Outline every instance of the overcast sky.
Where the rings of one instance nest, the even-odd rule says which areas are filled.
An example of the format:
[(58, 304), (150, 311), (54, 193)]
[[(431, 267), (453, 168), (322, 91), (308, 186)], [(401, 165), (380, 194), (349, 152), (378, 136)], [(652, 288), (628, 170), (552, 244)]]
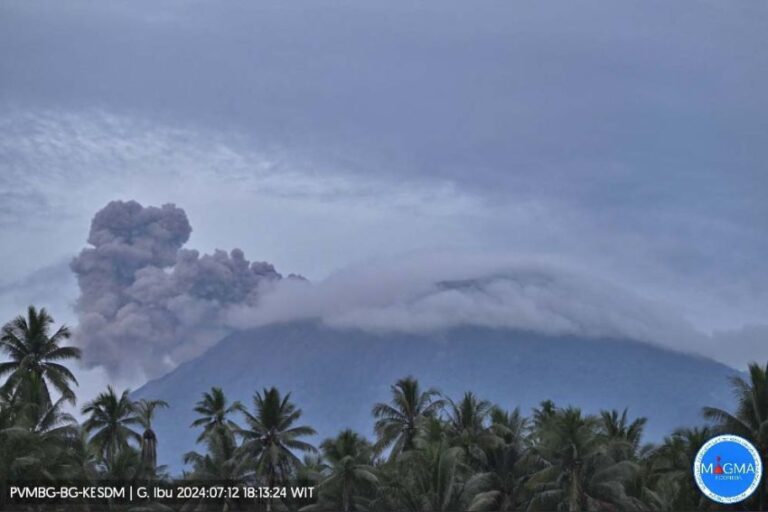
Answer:
[(205, 252), (241, 247), (249, 259), (270, 261), (283, 273), (298, 272), (317, 282), (352, 263), (425, 251), (499, 253), (547, 260), (612, 283), (678, 313), (703, 333), (726, 331), (712, 347), (712, 356), (739, 367), (750, 358), (768, 359), (768, 167), (768, 5), (764, 2), (449, 2), (387, 2), (76, 2), (2, 2), (0, 14), (0, 313), (7, 319), (31, 301), (49, 305), (58, 319), (76, 323), (71, 307), (78, 293), (67, 263), (85, 244), (92, 215), (112, 199), (135, 199), (148, 206), (172, 202), (185, 209), (194, 230), (188, 245)]

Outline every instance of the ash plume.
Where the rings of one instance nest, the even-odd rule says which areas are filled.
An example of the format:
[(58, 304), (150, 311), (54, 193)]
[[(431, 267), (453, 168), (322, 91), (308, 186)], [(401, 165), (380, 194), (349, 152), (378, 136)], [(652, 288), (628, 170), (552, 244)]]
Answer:
[(85, 363), (90, 366), (103, 366), (113, 375), (142, 372), (148, 377), (153, 377), (196, 355), (229, 332), (230, 328), (224, 323), (225, 311), (233, 305), (255, 307), (261, 291), (282, 277), (270, 263), (248, 261), (240, 249), (229, 252), (218, 250), (211, 254), (200, 255), (198, 251), (183, 248), (191, 233), (191, 227), (184, 210), (169, 203), (160, 207), (145, 207), (135, 201), (113, 201), (97, 213), (92, 221), (87, 247), (70, 263), (77, 278), (81, 293), (76, 308), (79, 318), (76, 339), (84, 349)]
[(555, 336), (571, 335), (579, 337), (629, 339), (653, 343), (676, 350), (702, 353), (702, 335), (678, 314), (592, 276), (578, 275), (538, 259), (529, 261), (503, 255), (451, 254), (411, 255), (350, 266), (317, 283), (281, 276), (269, 263), (249, 262), (240, 250), (202, 255), (184, 248), (192, 230), (183, 210), (175, 206), (145, 207), (134, 201), (114, 201), (95, 215), (88, 240), (89, 244), (71, 264), (82, 290), (77, 306), (79, 322), (75, 337), (83, 348), (86, 364), (105, 367), (112, 375), (143, 372), (146, 377), (156, 376), (195, 356), (232, 331), (281, 322), (316, 320), (332, 327), (384, 332), (424, 332), (470, 325), (535, 332)]

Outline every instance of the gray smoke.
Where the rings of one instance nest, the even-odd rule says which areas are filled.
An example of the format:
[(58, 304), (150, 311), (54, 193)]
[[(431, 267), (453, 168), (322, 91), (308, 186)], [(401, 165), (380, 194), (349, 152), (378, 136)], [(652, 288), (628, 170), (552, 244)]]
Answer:
[(642, 340), (678, 350), (702, 353), (708, 341), (676, 312), (592, 277), (569, 272), (539, 259), (530, 262), (502, 255), (438, 254), (411, 255), (348, 267), (315, 284), (301, 279), (283, 279), (269, 263), (250, 263), (239, 249), (205, 255), (182, 248), (192, 232), (184, 211), (174, 206), (144, 207), (134, 201), (110, 203), (93, 218), (88, 247), (71, 263), (81, 289), (77, 335), (88, 364), (104, 366), (112, 375), (140, 370), (148, 377), (156, 376), (193, 357), (232, 331), (276, 322), (315, 319), (333, 327), (385, 331), (419, 332), (471, 325), (532, 331), (553, 336), (567, 335)]
[(189, 238), (191, 227), (184, 211), (171, 204), (160, 207), (145, 207), (134, 201), (112, 201), (93, 217), (87, 247), (72, 261), (71, 266), (77, 277), (81, 293), (77, 305), (79, 320), (76, 336), (84, 351), (85, 363), (90, 366), (104, 366), (112, 375), (129, 374), (139, 370), (149, 377), (155, 376), (198, 354), (231, 330), (224, 322), (226, 310), (234, 305), (254, 307), (262, 291), (281, 278), (272, 265), (264, 262), (248, 262), (241, 250), (235, 249), (228, 253), (219, 250), (202, 256), (196, 251), (182, 248)]

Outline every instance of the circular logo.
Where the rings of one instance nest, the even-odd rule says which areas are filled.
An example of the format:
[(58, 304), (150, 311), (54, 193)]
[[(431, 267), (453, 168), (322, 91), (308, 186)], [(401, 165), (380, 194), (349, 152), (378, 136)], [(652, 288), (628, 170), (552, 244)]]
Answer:
[(693, 467), (695, 480), (700, 490), (709, 498), (717, 503), (730, 504), (740, 502), (751, 496), (760, 484), (762, 475), (762, 464), (760, 456), (755, 447), (748, 441), (741, 437), (733, 435), (721, 435), (707, 441), (697, 453)]

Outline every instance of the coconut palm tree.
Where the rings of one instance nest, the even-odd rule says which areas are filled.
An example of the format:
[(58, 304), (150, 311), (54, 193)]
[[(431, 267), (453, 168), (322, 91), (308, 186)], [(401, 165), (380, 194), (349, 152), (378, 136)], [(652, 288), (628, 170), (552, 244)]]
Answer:
[(531, 443), (535, 444), (538, 441), (537, 436), (545, 431), (548, 423), (556, 416), (557, 408), (552, 400), (544, 400), (539, 405), (539, 407), (533, 409), (531, 420), (530, 418), (531, 429), (529, 434)]
[(302, 459), (302, 464), (298, 469), (292, 484), (301, 487), (308, 487), (317, 486), (325, 478), (330, 467), (323, 459), (322, 455), (318, 452), (311, 452), (305, 454)]
[[(40, 437), (25, 426), (11, 426), (0, 430), (0, 486), (4, 486), (8, 481), (17, 480), (32, 480), (36, 479), (45, 480), (50, 479), (52, 475), (48, 470), (47, 463), (50, 459), (52, 454), (48, 451), (53, 445), (49, 443), (41, 443)], [(4, 495), (0, 500), (5, 499)]]
[(552, 418), (557, 414), (557, 408), (552, 400), (545, 400), (540, 403), (539, 407), (533, 409), (532, 423), (535, 430), (539, 430)]
[(197, 440), (199, 443), (207, 437), (216, 429), (226, 428), (235, 431), (239, 428), (237, 424), (229, 418), (232, 414), (244, 410), (242, 405), (238, 400), (228, 405), (228, 400), (222, 389), (218, 387), (212, 387), (210, 391), (203, 393), (202, 399), (198, 401), (194, 410), (201, 416), (193, 422), (191, 426), (196, 427), (202, 426), (203, 430)]
[(74, 404), (76, 400), (71, 384), (77, 385), (77, 380), (70, 370), (59, 362), (80, 358), (81, 354), (79, 348), (61, 345), (70, 337), (70, 332), (66, 326), (61, 326), (51, 335), (51, 330), (54, 320), (43, 307), (39, 311), (33, 306), (29, 306), (26, 317), (20, 315), (3, 327), (0, 339), (0, 347), (11, 360), (0, 364), (0, 376), (9, 375), (2, 389), (17, 395), (21, 395), (30, 392), (31, 378), (43, 381), (44, 401), (51, 404), (49, 385), (53, 387), (62, 397)]
[(63, 472), (67, 475), (66, 480), (71, 481), (88, 482), (97, 478), (98, 474), (98, 456), (92, 444), (88, 442), (88, 434), (81, 428), (77, 428), (76, 435), (69, 437), (66, 442), (66, 456), (63, 462), (64, 467)]
[[(740, 377), (733, 377), (732, 382), (736, 397), (736, 410), (732, 413), (715, 407), (705, 407), (702, 412), (705, 418), (715, 423), (716, 429), (721, 432), (739, 435), (748, 439), (755, 445), (763, 460), (768, 460), (768, 362), (764, 367), (752, 362), (748, 367), (749, 380), (747, 381)], [(764, 483), (757, 489), (755, 506), (759, 510), (764, 510), (768, 505), (766, 488), (768, 484)]]
[[(9, 414), (0, 414), (0, 480), (5, 476), (13, 478), (48, 480), (66, 478), (72, 475), (68, 469), (70, 461), (69, 448), (78, 435), (78, 429), (74, 418), (63, 411), (65, 399), (63, 397), (51, 404), (37, 402), (10, 403), (3, 400), (1, 407), (6, 410), (10, 407)], [(39, 398), (40, 390), (32, 393)], [(38, 382), (37, 389), (42, 386)]]
[(84, 415), (89, 415), (88, 419), (83, 423), (83, 428), (87, 433), (92, 434), (90, 441), (96, 448), (104, 460), (109, 463), (120, 451), (129, 448), (129, 441), (141, 442), (141, 437), (131, 426), (142, 424), (137, 414), (133, 403), (130, 399), (128, 390), (123, 391), (119, 396), (112, 387), (108, 386), (107, 391), (101, 393), (93, 400), (85, 404), (80, 412)]
[(395, 458), (402, 453), (413, 449), (416, 436), (421, 423), (426, 418), (434, 415), (444, 406), (445, 401), (439, 398), (439, 392), (433, 388), (422, 391), (417, 380), (411, 377), (407, 377), (397, 381), (391, 388), (392, 396), (390, 403), (376, 403), (372, 412), (377, 421), (374, 428), (378, 439), (375, 446), (376, 450), (380, 452), (391, 446), (390, 458)]
[(340, 510), (344, 512), (359, 510), (358, 503), (361, 499), (360, 491), (378, 484), (378, 479), (375, 474), (372, 466), (373, 450), (369, 442), (351, 430), (343, 430), (336, 438), (325, 440), (321, 445), (321, 452), (329, 464), (327, 475), (318, 486), (321, 493), (321, 500), (317, 506), (307, 507), (307, 510)]
[(695, 458), (701, 446), (715, 435), (715, 431), (708, 427), (696, 427), (692, 428), (681, 428), (664, 438), (663, 442), (648, 453), (643, 463), (649, 467), (644, 502), (649, 502), (653, 509), (664, 510), (688, 510), (701, 509), (706, 500), (695, 484), (694, 475), (691, 469)]
[(384, 492), (392, 495), (391, 500), (386, 509), (402, 510), (414, 512), (429, 512), (467, 510), (467, 506), (475, 494), (486, 485), (484, 474), (472, 475), (463, 461), (464, 455), (461, 447), (452, 447), (444, 440), (434, 443), (422, 444), (419, 439), (417, 448), (403, 453), (401, 457), (392, 462), (394, 476), (388, 477), (393, 481)]
[(236, 431), (243, 439), (243, 451), (250, 459), (257, 475), (262, 478), (265, 484), (272, 487), (279, 483), (287, 481), (301, 462), (294, 452), (313, 452), (317, 449), (299, 438), (316, 434), (315, 430), (307, 426), (294, 426), (302, 414), (290, 400), (290, 392), (283, 397), (278, 389), (273, 387), (256, 393), (254, 397), (254, 412), (243, 411), (247, 426)]
[(486, 487), (474, 496), (469, 506), (469, 511), (481, 511), (485, 510), (502, 511), (518, 510), (522, 507), (524, 490), (523, 481), (530, 465), (526, 457), (525, 434), (527, 427), (527, 421), (516, 407), (511, 413), (498, 407), (494, 407), (491, 411), (491, 429), (499, 440), (496, 445), (485, 450), (486, 456)]
[[(208, 450), (204, 455), (194, 451), (189, 452), (184, 455), (184, 463), (192, 466), (192, 472), (188, 476), (195, 479), (221, 482), (225, 482), (229, 485), (236, 485), (246, 482), (248, 476), (251, 471), (249, 459), (242, 456), (240, 448), (237, 444), (234, 433), (225, 428), (211, 430), (204, 440)], [(186, 503), (182, 510), (197, 510), (210, 507), (210, 503), (203, 500), (194, 500)], [(222, 510), (241, 510), (234, 499), (225, 498), (223, 503)]]
[(106, 479), (129, 483), (135, 482), (143, 478), (143, 469), (140, 452), (135, 448), (129, 445), (126, 445), (118, 451), (113, 452), (110, 457), (102, 461), (102, 471), (100, 476)]
[(7, 451), (4, 446), (0, 446), (0, 457), (8, 456), (20, 463), (27, 478), (58, 478), (68, 476), (65, 468), (67, 461), (67, 449), (70, 443), (78, 434), (78, 427), (74, 418), (64, 410), (66, 400), (63, 396), (53, 403), (48, 402), (49, 394), (44, 390), (45, 384), (39, 376), (33, 374), (26, 377), (24, 396), (28, 399), (22, 401), (18, 395), (10, 399), (5, 393), (1, 399), (3, 410), (0, 414), (4, 439), (14, 445), (14, 455)]
[(636, 458), (639, 450), (645, 425), (647, 421), (643, 416), (630, 421), (628, 417), (628, 410), (626, 407), (620, 414), (617, 410), (605, 411), (601, 411), (599, 419), (599, 431), (606, 439), (611, 456), (616, 460), (627, 460)]
[(580, 409), (571, 407), (557, 410), (549, 420), (543, 423), (543, 431), (536, 436), (537, 442), (533, 448), (541, 463), (541, 469), (532, 475), (526, 486), (534, 493), (528, 510), (549, 510), (558, 506), (570, 512), (611, 507), (627, 508), (631, 501), (625, 494), (623, 482), (632, 478), (637, 470), (637, 465), (630, 461), (615, 462), (608, 454), (602, 438), (598, 432), (599, 422), (595, 417), (583, 416)]
[(162, 400), (150, 400), (142, 399), (134, 403), (134, 407), (140, 424), (144, 429), (141, 439), (141, 456), (142, 464), (146, 473), (150, 475), (154, 475), (157, 468), (157, 437), (152, 428), (152, 422), (157, 408), (169, 408), (168, 403)]
[(617, 410), (605, 411), (601, 411), (600, 416), (600, 430), (610, 439), (616, 439), (625, 441), (631, 445), (635, 451), (639, 449), (643, 432), (647, 419), (641, 416), (630, 422), (628, 418), (628, 410), (626, 407), (620, 415)]
[(691, 510), (698, 508), (692, 505), (688, 507), (677, 507), (675, 503), (681, 490), (681, 480), (660, 468), (657, 464), (660, 460), (659, 453), (659, 446), (648, 444), (640, 449), (636, 460), (638, 468), (633, 478), (624, 482), (624, 490), (636, 510), (652, 512), (672, 512), (676, 510)]
[(224, 481), (236, 483), (245, 481), (247, 475), (249, 471), (249, 460), (241, 456), (241, 452), (236, 440), (234, 433), (224, 429), (212, 431), (205, 441), (208, 451), (204, 454), (192, 451), (184, 455), (184, 463), (193, 467), (191, 476), (198, 479)]
[(476, 462), (481, 468), (487, 461), (485, 450), (500, 445), (500, 440), (488, 423), (492, 407), (490, 402), (479, 399), (473, 392), (466, 392), (463, 397), (458, 403), (449, 399), (448, 430), (454, 446), (460, 446), (467, 456), (467, 460)]
[(44, 406), (30, 416), (33, 421), (31, 425), (31, 431), (36, 434), (43, 436), (62, 438), (77, 434), (78, 426), (74, 417), (64, 411), (65, 403), (65, 399), (62, 397), (52, 404)]

